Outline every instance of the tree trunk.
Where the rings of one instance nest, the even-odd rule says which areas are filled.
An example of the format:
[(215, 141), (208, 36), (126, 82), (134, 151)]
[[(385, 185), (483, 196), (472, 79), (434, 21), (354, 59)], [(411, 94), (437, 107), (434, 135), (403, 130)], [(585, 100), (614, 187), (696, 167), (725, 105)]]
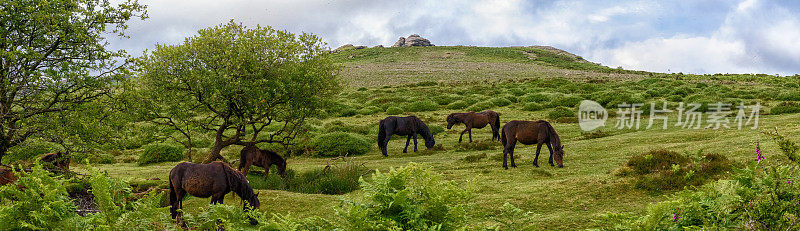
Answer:
[(207, 164), (208, 163), (212, 162), (218, 159), (222, 160), (224, 162), (228, 162), (225, 158), (221, 156), (220, 151), (227, 145), (223, 145), (221, 141), (217, 140), (214, 145), (211, 151), (211, 152), (203, 163)]
[(0, 164), (2, 164), (2, 158), (6, 155), (10, 145), (10, 141), (4, 136), (2, 137), (0, 137)]

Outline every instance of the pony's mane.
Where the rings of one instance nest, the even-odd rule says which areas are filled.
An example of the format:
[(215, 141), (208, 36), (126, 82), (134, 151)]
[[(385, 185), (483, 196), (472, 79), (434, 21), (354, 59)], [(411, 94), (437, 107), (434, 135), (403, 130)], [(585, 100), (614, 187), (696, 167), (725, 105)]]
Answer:
[(434, 139), (427, 125), (421, 121), (422, 120), (416, 117), (412, 116), (415, 124), (416, 124), (419, 129), (419, 133), (426, 141)]
[(545, 121), (544, 122), (548, 129), (548, 131), (550, 134), (553, 145), (560, 150), (561, 150), (562, 146), (561, 144), (560, 137), (557, 133), (554, 128), (549, 122)]
[(246, 177), (242, 173), (235, 169), (234, 169), (227, 164), (219, 162), (223, 165), (224, 171), (227, 177), (228, 184), (230, 190), (237, 194), (243, 201), (248, 200), (254, 196), (254, 193), (252, 188), (249, 184)]

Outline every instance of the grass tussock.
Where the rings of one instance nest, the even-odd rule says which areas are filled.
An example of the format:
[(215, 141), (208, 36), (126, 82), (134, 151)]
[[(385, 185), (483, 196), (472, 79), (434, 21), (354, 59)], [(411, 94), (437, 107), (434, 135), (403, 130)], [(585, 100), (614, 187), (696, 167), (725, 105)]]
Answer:
[(469, 155), (462, 158), (462, 160), (469, 163), (473, 163), (478, 162), (487, 157), (486, 153), (480, 153), (482, 154)]
[(501, 145), (500, 142), (488, 140), (482, 140), (478, 141), (472, 142), (467, 142), (457, 143), (455, 146), (455, 150), (460, 152), (473, 151), (481, 151), (488, 150), (492, 149)]

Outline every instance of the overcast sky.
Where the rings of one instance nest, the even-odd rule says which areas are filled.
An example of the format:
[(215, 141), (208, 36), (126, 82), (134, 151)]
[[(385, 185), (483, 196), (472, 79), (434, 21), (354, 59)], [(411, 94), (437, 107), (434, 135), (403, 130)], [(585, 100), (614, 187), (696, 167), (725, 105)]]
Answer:
[(227, 0), (139, 0), (148, 6), (149, 20), (132, 22), (128, 33), (132, 38), (123, 40), (111, 39), (112, 46), (138, 56), (146, 49), (153, 50), (155, 44), (179, 44), (185, 37), (195, 35), (197, 30), (227, 22), (232, 19), (250, 26), (258, 24), (295, 32), (305, 31), (319, 35), (332, 49), (347, 43), (370, 46), (381, 45), (390, 46), (400, 37), (415, 33), (428, 39), (437, 46), (462, 45), (489, 46), (513, 46), (548, 45), (563, 49), (607, 66), (659, 72), (710, 73), (762, 73), (788, 75), (800, 73), (800, 1), (728, 0), (681, 1), (514, 1), (465, 1), (447, 0), (425, 1), (374, 1), (370, 0), (328, 1), (299, 0), (289, 1)]

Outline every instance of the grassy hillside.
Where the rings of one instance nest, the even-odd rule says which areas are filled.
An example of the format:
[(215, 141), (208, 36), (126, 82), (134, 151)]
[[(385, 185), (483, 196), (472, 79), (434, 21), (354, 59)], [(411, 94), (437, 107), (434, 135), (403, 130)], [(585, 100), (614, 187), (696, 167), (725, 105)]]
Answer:
[[(407, 48), (372, 48), (337, 52), (331, 55), (343, 68), (340, 76), (347, 87), (340, 95), (334, 108), (309, 122), (309, 136), (326, 133), (340, 121), (352, 131), (366, 136), (372, 143), (368, 153), (352, 160), (381, 171), (415, 162), (426, 164), (473, 193), (470, 215), (472, 227), (486, 227), (498, 224), (494, 218), (505, 201), (533, 213), (530, 229), (571, 230), (595, 227), (593, 220), (600, 214), (611, 212), (643, 213), (649, 204), (662, 200), (673, 191), (648, 191), (635, 188), (631, 178), (616, 176), (613, 172), (632, 156), (656, 149), (666, 149), (682, 153), (712, 153), (721, 154), (739, 163), (755, 160), (755, 144), (758, 140), (769, 164), (785, 161), (778, 148), (760, 131), (777, 129), (791, 138), (800, 136), (800, 115), (791, 111), (799, 106), (798, 78), (760, 75), (694, 75), (651, 73), (610, 68), (551, 50), (526, 47), (498, 48), (472, 47), (411, 47)], [(389, 157), (382, 157), (375, 143), (378, 121), (387, 116), (390, 107), (398, 107), (402, 115), (416, 115), (429, 125), (445, 127), (448, 113), (490, 109), (501, 113), (501, 121), (546, 119), (552, 121), (565, 145), (564, 169), (547, 166), (546, 147), (540, 157), (540, 169), (531, 166), (536, 146), (517, 145), (516, 152), (518, 167), (503, 171), (500, 142), (491, 142), (490, 128), (473, 130), (473, 138), (486, 147), (464, 147), (456, 144), (463, 124), (434, 136), (444, 150), (401, 153), (405, 137), (393, 137), (389, 144)], [(672, 110), (681, 102), (722, 102), (764, 105), (758, 130), (747, 126), (743, 129), (688, 129), (674, 126), (677, 116), (671, 113), (669, 129), (644, 129), (649, 121), (643, 116), (641, 129), (614, 129), (615, 119), (606, 121), (605, 134), (597, 138), (581, 131), (573, 115), (554, 118), (550, 113), (560, 107), (574, 113), (577, 102), (584, 99), (598, 101), (611, 111), (616, 111), (614, 105), (624, 102), (667, 102)], [(330, 208), (338, 205), (341, 198), (356, 198), (360, 190), (338, 196), (259, 189), (262, 210), (295, 216), (318, 216), (329, 218), (336, 216)], [(167, 178), (168, 170), (177, 163), (164, 163), (144, 168), (129, 164), (119, 163), (99, 166), (113, 176), (128, 179)], [(306, 156), (289, 158), (288, 165), (294, 172), (305, 172), (324, 167), (328, 159)], [(190, 213), (208, 205), (208, 199), (193, 198), (184, 203)], [(230, 147), (222, 153), (235, 160), (240, 147)], [(225, 203), (240, 204), (232, 196)]]

